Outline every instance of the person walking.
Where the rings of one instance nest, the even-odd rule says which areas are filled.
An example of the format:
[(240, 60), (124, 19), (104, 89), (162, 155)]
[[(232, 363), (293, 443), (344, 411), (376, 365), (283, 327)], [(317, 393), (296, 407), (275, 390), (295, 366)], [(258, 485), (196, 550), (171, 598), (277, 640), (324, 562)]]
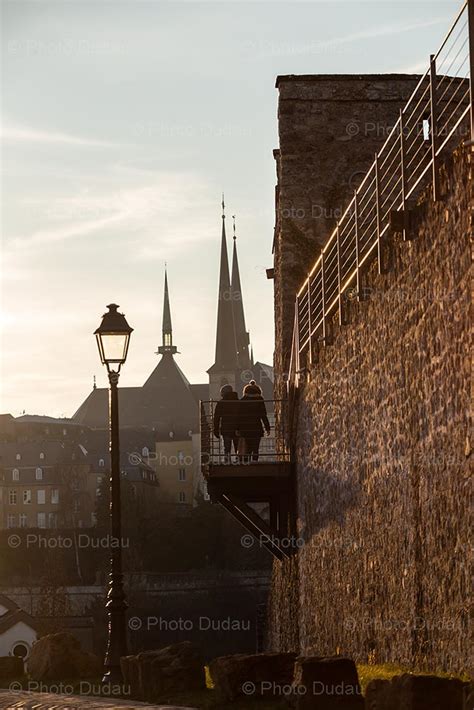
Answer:
[(230, 384), (226, 384), (220, 389), (221, 399), (217, 403), (214, 411), (213, 428), (214, 434), (219, 440), (222, 435), (224, 450), (224, 463), (231, 463), (231, 457), (232, 443), (236, 454), (237, 452), (239, 439), (237, 434), (238, 424), (238, 409), (240, 405), (237, 392), (235, 392)]
[(238, 428), (239, 435), (245, 440), (245, 454), (248, 461), (258, 462), (260, 441), (265, 431), (268, 436), (270, 432), (270, 426), (264, 401), (261, 388), (256, 384), (255, 380), (251, 380), (244, 388), (243, 392), (243, 396), (240, 401), (240, 406)]

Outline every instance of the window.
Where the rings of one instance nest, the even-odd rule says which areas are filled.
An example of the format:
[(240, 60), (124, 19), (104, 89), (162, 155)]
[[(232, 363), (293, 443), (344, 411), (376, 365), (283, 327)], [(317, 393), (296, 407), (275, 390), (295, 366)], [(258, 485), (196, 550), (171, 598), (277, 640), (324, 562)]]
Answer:
[(149, 455), (149, 450), (146, 446), (142, 448), (142, 456), (147, 458)]
[(179, 481), (186, 481), (186, 469), (182, 468), (180, 468), (179, 471)]
[(36, 470), (36, 480), (42, 480), (43, 478), (43, 470), (41, 467), (37, 467)]
[(180, 493), (179, 491), (179, 503), (185, 503), (186, 501), (186, 496), (185, 492), (181, 491)]
[(91, 515), (91, 524), (92, 526), (96, 526), (97, 522), (97, 516), (95, 512), (92, 512)]
[(27, 516), (25, 513), (21, 513), (19, 516), (19, 527), (24, 528), (28, 527), (27, 520)]
[(22, 454), (18, 453), (16, 455), (16, 460), (19, 461), (21, 460), (21, 455)]
[(17, 491), (14, 489), (13, 489), (9, 491), (9, 504), (12, 505), (16, 505), (17, 501)]
[(75, 499), (74, 502), (74, 513), (78, 513), (80, 510), (80, 501), (77, 499)]
[(103, 476), (99, 475), (101, 476), (97, 476), (97, 484), (100, 485), (103, 481)]
[(41, 513), (37, 513), (37, 527), (40, 528), (46, 528), (46, 514), (42, 512)]
[(24, 490), (23, 493), (23, 503), (26, 504), (30, 504), (32, 499), (31, 490)]
[(53, 529), (57, 528), (57, 513), (51, 511), (48, 515), (48, 527)]
[(59, 504), (59, 490), (57, 489), (52, 489), (51, 494), (51, 503), (54, 504)]
[(100, 460), (99, 458), (99, 467), (104, 467), (105, 465), (105, 461), (102, 457)]
[(98, 486), (96, 489), (96, 495), (98, 498), (101, 494), (101, 490)]
[(63, 428), (62, 433), (63, 431), (63, 436), (66, 436), (67, 434), (67, 429)]
[(20, 479), (20, 474), (19, 469), (15, 468), (12, 472), (12, 480), (15, 481), (19, 481)]
[(45, 504), (45, 490), (38, 490), (37, 493), (37, 503), (40, 504)]
[(13, 656), (16, 656), (22, 659), (26, 659), (29, 653), (27, 645), (24, 643), (17, 643), (14, 647), (12, 653)]
[(45, 456), (46, 455), (42, 452), (40, 452), (39, 456), (40, 460), (44, 460)]
[(16, 516), (13, 514), (9, 514), (7, 517), (7, 526), (8, 528), (12, 528), (16, 527)]

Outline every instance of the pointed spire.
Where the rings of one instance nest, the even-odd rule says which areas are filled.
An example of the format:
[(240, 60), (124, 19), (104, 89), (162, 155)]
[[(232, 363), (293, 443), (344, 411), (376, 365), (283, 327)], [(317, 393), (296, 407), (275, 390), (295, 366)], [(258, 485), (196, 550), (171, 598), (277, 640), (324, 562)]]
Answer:
[(167, 275), (167, 268), (165, 263), (164, 297), (163, 308), (162, 333), (162, 344), (158, 349), (157, 353), (162, 354), (169, 353), (174, 354), (177, 352), (177, 348), (173, 346), (172, 337), (172, 326), (170, 305)]
[(96, 377), (94, 374), (93, 379), (93, 389), (95, 390), (97, 388), (96, 381)]
[(215, 371), (228, 372), (232, 372), (238, 369), (237, 350), (234, 325), (232, 302), (232, 294), (229, 269), (225, 222), (225, 209), (224, 194), (222, 194), (222, 225), (218, 305), (216, 339), (215, 362), (208, 372)]
[(233, 215), (233, 241), (232, 280), (231, 279), (232, 302), (236, 341), (239, 365), (243, 369), (248, 369), (250, 366), (249, 347), (249, 334), (246, 329), (243, 301), (237, 252), (237, 242), (235, 222), (235, 215)]
[(253, 368), (255, 363), (254, 364), (253, 347), (251, 344), (250, 349), (250, 360), (251, 368)]

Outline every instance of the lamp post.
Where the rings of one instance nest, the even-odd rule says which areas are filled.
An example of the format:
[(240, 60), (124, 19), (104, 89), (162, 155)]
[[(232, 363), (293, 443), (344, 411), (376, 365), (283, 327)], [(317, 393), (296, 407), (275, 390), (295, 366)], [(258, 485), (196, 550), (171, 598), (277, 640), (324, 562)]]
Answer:
[(108, 614), (108, 640), (104, 664), (105, 668), (104, 683), (119, 684), (123, 681), (120, 658), (127, 654), (126, 625), (126, 613), (127, 605), (123, 588), (121, 522), (120, 465), (118, 396), (118, 381), (121, 366), (125, 363), (132, 329), (128, 324), (124, 315), (118, 312), (117, 304), (109, 304), (107, 312), (103, 315), (101, 324), (95, 332), (102, 364), (106, 365), (110, 384), (109, 399), (110, 452), (111, 460), (110, 490), (111, 494), (110, 511), (110, 521), (112, 542), (111, 549), (111, 564), (106, 607)]

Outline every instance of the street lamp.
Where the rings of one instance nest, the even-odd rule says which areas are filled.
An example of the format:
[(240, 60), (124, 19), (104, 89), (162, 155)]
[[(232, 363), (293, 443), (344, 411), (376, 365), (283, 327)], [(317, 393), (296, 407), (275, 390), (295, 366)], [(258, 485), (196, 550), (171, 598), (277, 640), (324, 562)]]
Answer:
[(108, 641), (104, 664), (105, 668), (104, 683), (120, 684), (123, 679), (119, 658), (127, 654), (126, 623), (126, 613), (127, 605), (123, 588), (121, 518), (120, 469), (119, 424), (118, 399), (118, 381), (121, 366), (125, 363), (132, 329), (128, 324), (124, 315), (118, 312), (117, 304), (109, 304), (107, 312), (103, 315), (101, 325), (96, 329), (95, 333), (102, 363), (106, 365), (110, 384), (109, 401), (110, 450), (111, 460), (111, 474), (110, 478), (111, 494), (110, 513), (112, 544), (111, 549), (111, 566), (106, 606), (108, 614)]

